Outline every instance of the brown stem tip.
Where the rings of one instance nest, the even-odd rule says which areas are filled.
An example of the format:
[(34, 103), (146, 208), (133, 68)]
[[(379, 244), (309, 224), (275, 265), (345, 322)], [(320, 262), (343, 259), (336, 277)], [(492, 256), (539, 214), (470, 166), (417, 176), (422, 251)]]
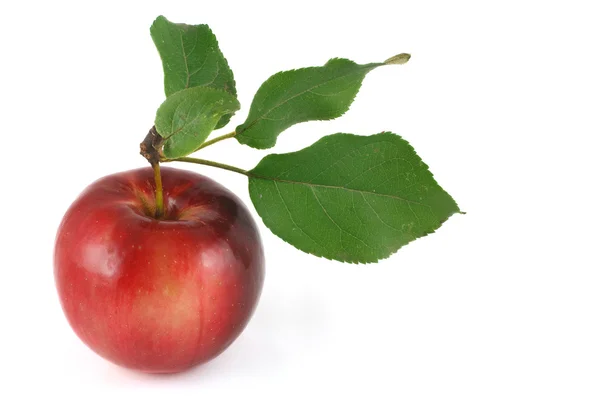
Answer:
[(159, 162), (161, 158), (161, 152), (162, 146), (164, 142), (163, 138), (157, 132), (154, 125), (150, 130), (147, 135), (144, 139), (140, 144), (140, 154), (146, 158), (152, 166), (153, 166)]

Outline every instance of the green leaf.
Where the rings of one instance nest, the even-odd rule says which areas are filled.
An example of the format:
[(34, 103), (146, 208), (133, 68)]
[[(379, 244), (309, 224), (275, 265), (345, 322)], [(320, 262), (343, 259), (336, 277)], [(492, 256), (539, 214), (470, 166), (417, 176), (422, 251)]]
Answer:
[(369, 263), (388, 257), (402, 246), (418, 238), (431, 233), (453, 214), (460, 212), (456, 203), (435, 181), (431, 173), (407, 141), (392, 133), (387, 132), (369, 136), (361, 136), (339, 133), (325, 137), (308, 147), (297, 152), (265, 156), (253, 170), (248, 172), (250, 196), (257, 211), (271, 231), (300, 250), (325, 258), (354, 263)]
[(232, 114), (239, 109), (240, 105), (237, 99), (232, 95), (224, 91), (205, 87), (195, 87), (177, 92), (168, 97), (157, 110), (155, 125), (157, 131), (165, 140), (163, 152), (167, 158), (183, 157), (195, 151), (215, 128), (220, 119), (225, 115)]
[[(192, 87), (203, 86), (223, 90), (236, 97), (235, 80), (226, 60), (219, 48), (217, 40), (215, 36), (207, 25), (189, 25), (172, 23), (163, 16), (159, 16), (154, 22), (150, 29), (152, 38), (159, 52), (163, 64), (165, 93), (167, 97), (178, 91)], [(224, 127), (232, 115), (226, 115), (219, 123), (217, 128)]]
[(240, 143), (261, 149), (273, 147), (280, 133), (294, 124), (311, 120), (329, 120), (339, 117), (348, 110), (358, 91), (366, 74), (375, 68), (383, 65), (402, 64), (408, 61), (410, 55), (404, 53), (393, 57), (382, 63), (375, 63), (360, 65), (348, 59), (338, 58), (331, 59), (323, 67), (312, 67), (281, 72), (272, 76), (261, 85), (254, 98), (246, 121), (236, 128), (236, 137)]

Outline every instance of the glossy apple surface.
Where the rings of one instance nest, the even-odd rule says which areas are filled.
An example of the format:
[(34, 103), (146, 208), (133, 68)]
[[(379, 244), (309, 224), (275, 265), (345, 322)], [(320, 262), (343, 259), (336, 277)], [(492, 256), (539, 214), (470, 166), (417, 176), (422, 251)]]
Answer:
[(144, 168), (107, 176), (91, 184), (70, 207), (63, 218), (56, 237), (54, 260), (55, 281), (62, 306), (70, 325), (83, 342), (101, 356), (122, 366), (147, 372), (160, 373), (177, 372), (212, 359), (227, 348), (243, 330), (257, 305), (264, 279), (264, 255), (259, 233), (246, 207), (236, 196), (219, 184), (203, 176), (183, 170), (162, 168), (162, 175), (166, 213), (164, 219), (158, 220), (151, 216), (154, 205), (154, 181), (152, 168)]

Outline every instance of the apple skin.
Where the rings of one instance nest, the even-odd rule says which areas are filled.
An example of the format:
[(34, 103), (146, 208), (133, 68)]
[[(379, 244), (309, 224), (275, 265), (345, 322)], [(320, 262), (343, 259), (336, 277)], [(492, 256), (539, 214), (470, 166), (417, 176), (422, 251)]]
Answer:
[(151, 167), (106, 176), (88, 186), (66, 212), (57, 232), (54, 256), (54, 276), (62, 308), (72, 328), (82, 341), (99, 355), (121, 366), (150, 373), (175, 373), (210, 360), (225, 350), (245, 328), (257, 305), (264, 281), (264, 253), (258, 230), (247, 208), (233, 193), (209, 178), (184, 170), (161, 167), (164, 193), (165, 217), (159, 220), (151, 216), (154, 205), (154, 177)]

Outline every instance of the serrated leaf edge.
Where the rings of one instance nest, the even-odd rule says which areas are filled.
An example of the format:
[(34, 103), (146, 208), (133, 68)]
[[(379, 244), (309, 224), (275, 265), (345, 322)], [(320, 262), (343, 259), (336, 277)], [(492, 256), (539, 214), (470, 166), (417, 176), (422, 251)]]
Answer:
[[(159, 15), (153, 22), (150, 28), (151, 33), (156, 23), (160, 20), (177, 26), (182, 29), (198, 27), (206, 27), (209, 33), (214, 39), (217, 51), (221, 61), (223, 61), (226, 67), (226, 73), (232, 82), (232, 87), (223, 88), (223, 90), (237, 97), (236, 82), (231, 68), (226, 58), (220, 48), (218, 39), (208, 24), (197, 24), (193, 25), (182, 23), (175, 23), (171, 21), (163, 15)], [(167, 95), (166, 81), (164, 86), (165, 96), (168, 97), (182, 90), (190, 88), (189, 83), (190, 77), (191, 77), (187, 63), (188, 56), (185, 53), (185, 49), (182, 44), (183, 57), (185, 61), (187, 80), (184, 88), (173, 92)], [(163, 67), (165, 61), (160, 51), (158, 51)], [(181, 32), (180, 33), (180, 38), (183, 39)], [(208, 87), (207, 85), (203, 85), (200, 87)], [(152, 39), (154, 40), (152, 33), (151, 35)], [(217, 70), (217, 75), (220, 73)]]
[[(419, 239), (426, 237), (440, 229), (449, 218), (456, 214), (465, 214), (465, 212), (461, 211), (458, 205), (452, 196), (441, 187), (435, 178), (428, 165), (421, 159), (423, 166), (430, 174), (435, 185), (441, 190), (447, 194), (454, 203), (456, 210), (447, 216), (447, 218), (441, 221), (438, 226), (429, 231), (425, 231), (421, 235), (410, 240), (402, 246), (383, 257), (365, 261), (357, 261), (345, 259), (338, 259), (331, 257), (316, 254), (312, 252), (301, 249), (294, 244), (287, 241), (266, 224), (265, 220), (258, 210), (255, 199), (250, 190), (251, 178), (260, 179), (270, 181), (278, 181), (270, 177), (261, 176), (253, 173), (250, 169), (247, 176), (249, 177), (248, 189), (252, 203), (256, 211), (263, 223), (275, 236), (299, 250), (305, 253), (324, 259), (350, 264), (364, 265), (365, 264), (373, 264), (389, 258), (407, 245)], [(337, 133), (325, 136), (303, 149), (294, 152), (284, 153), (276, 153), (265, 156), (259, 163), (268, 157), (276, 155), (288, 155), (300, 152), (307, 148), (317, 144), (322, 141), (337, 135), (364, 136), (346, 133)], [(402, 138), (401, 136), (389, 131), (386, 131), (371, 135), (365, 137), (371, 137), (381, 135), (391, 135)], [(410, 149), (418, 155), (415, 149), (409, 142), (405, 140)], [(302, 182), (298, 182), (288, 181), (288, 183), (303, 184)], [(297, 224), (292, 220), (299, 229)]]
[[(250, 136), (245, 136), (256, 141), (263, 141), (267, 142), (267, 147), (261, 147), (250, 144), (246, 141), (244, 136), (239, 136), (242, 134), (268, 115), (270, 112), (293, 99), (314, 89), (339, 79), (345, 78), (358, 72), (357, 69), (347, 74), (336, 77), (320, 83), (310, 88), (287, 99), (283, 102), (271, 108), (255, 119), (247, 126), (240, 130), (240, 127), (246, 125), (247, 120), (236, 127), (236, 138), (240, 143), (256, 149), (266, 149), (274, 147), (280, 134), (278, 134), (272, 141), (265, 138), (258, 138)], [(272, 75), (264, 81), (256, 92), (255, 96), (272, 80), (283, 74), (293, 72), (322, 68), (333, 61), (342, 60), (351, 62), (367, 70), (367, 73), (380, 66), (387, 65), (384, 63), (358, 64), (350, 59), (336, 57), (329, 59), (323, 66), (317, 66), (300, 68), (283, 71), (278, 72)], [(347, 113), (350, 109), (364, 81), (364, 76), (357, 88), (356, 92), (352, 98), (350, 106), (338, 116), (322, 119), (312, 119), (309, 121), (326, 121), (339, 118)], [(251, 110), (252, 104), (249, 109)]]

